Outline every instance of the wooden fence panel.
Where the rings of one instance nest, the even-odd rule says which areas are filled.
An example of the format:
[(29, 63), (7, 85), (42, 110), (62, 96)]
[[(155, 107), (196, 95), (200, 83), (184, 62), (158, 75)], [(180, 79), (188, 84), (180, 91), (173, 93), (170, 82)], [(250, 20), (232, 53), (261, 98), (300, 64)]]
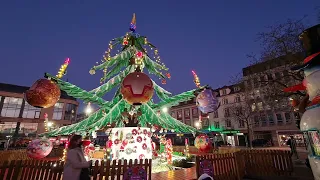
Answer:
[[(0, 164), (0, 179), (3, 180), (61, 180), (63, 175), (64, 162), (58, 161), (49, 161), (27, 160), (18, 160), (16, 161), (12, 161), (10, 162), (6, 161)], [(152, 159), (140, 160), (135, 159), (134, 162), (130, 159), (129, 164), (127, 160), (111, 161), (109, 160), (100, 162), (96, 161), (92, 169), (92, 180), (99, 180), (115, 179), (119, 180), (122, 179), (124, 174), (128, 171), (128, 168), (137, 167), (142, 168), (146, 171), (148, 180), (151, 179)]]
[[(289, 151), (279, 150), (243, 150), (241, 153), (244, 158), (245, 162), (245, 174), (248, 176), (288, 176), (292, 175), (293, 170), (293, 166), (291, 157)], [(242, 168), (242, 165), (238, 166)]]

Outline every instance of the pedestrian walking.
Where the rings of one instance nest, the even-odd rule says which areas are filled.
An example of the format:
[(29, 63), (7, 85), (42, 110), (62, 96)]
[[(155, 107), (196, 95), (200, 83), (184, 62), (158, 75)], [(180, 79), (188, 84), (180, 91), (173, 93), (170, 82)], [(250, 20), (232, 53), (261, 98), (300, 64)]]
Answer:
[(68, 151), (63, 173), (63, 180), (90, 180), (89, 172), (89, 168), (91, 164), (91, 162), (89, 162), (85, 159), (84, 154), (82, 148), (82, 136), (78, 135), (75, 135), (71, 137), (69, 144)]
[(291, 158), (294, 154), (296, 157), (296, 159), (299, 159), (296, 147), (296, 142), (293, 136), (290, 136), (290, 139), (287, 141), (287, 145), (289, 145), (291, 152)]

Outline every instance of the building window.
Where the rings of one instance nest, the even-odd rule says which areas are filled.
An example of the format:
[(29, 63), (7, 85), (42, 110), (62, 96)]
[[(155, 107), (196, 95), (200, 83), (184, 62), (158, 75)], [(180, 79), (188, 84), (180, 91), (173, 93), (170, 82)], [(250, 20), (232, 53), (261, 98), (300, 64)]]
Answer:
[(234, 90), (235, 92), (240, 91), (240, 87), (236, 86), (235, 88), (234, 86)]
[(19, 133), (29, 134), (34, 133), (36, 133), (38, 125), (38, 123), (22, 123), (21, 122), (20, 127)]
[(226, 120), (226, 127), (231, 127), (231, 120), (227, 119)]
[(29, 104), (26, 101), (25, 104), (22, 117), (25, 118), (37, 119), (40, 118), (40, 114), (41, 110), (40, 108), (34, 107)]
[(259, 125), (259, 116), (254, 116), (254, 123), (257, 128)]
[(291, 120), (291, 114), (287, 112), (285, 114), (286, 123), (289, 123)]
[(1, 124), (0, 125), (0, 133), (6, 133), (11, 134), (15, 132), (16, 124), (18, 123), (14, 122), (5, 122)]
[(182, 120), (182, 110), (178, 110), (177, 113), (177, 118), (178, 120)]
[(263, 113), (260, 117), (261, 124), (262, 126), (266, 126), (267, 125), (267, 121), (265, 113), (264, 115)]
[(237, 103), (241, 101), (240, 96), (236, 96), (234, 102)]
[(262, 102), (258, 102), (257, 104), (257, 108), (259, 111), (263, 110), (263, 103)]
[(175, 111), (172, 111), (171, 114), (171, 116), (175, 118)]
[(191, 126), (191, 120), (187, 120), (186, 119), (185, 124)]
[(9, 97), (5, 97), (2, 110), (1, 112), (1, 116), (4, 117), (19, 117), (20, 112), (23, 100), (22, 98)]
[(64, 103), (56, 103), (54, 106), (54, 110), (52, 119), (56, 120), (60, 120), (62, 119), (63, 111), (63, 107)]
[(269, 125), (274, 125), (274, 121), (273, 114), (268, 114), (268, 117)]
[(277, 124), (281, 125), (283, 122), (282, 115), (280, 114), (276, 114), (277, 120)]
[(226, 89), (223, 89), (222, 91), (222, 95), (226, 95), (227, 94)]
[(214, 114), (214, 118), (218, 118), (218, 111), (214, 111), (213, 114)]
[(190, 119), (190, 109), (184, 109), (184, 115), (185, 119)]
[(75, 114), (76, 116), (76, 112), (77, 106), (74, 104), (68, 104), (70, 103), (66, 104), (65, 112), (64, 116), (64, 120), (69, 120), (74, 121), (76, 117)]
[(203, 126), (208, 127), (209, 125), (209, 120), (208, 119), (204, 119), (203, 122)]
[(228, 100), (229, 99), (225, 98), (222, 100), (222, 104), (228, 104)]
[(198, 108), (192, 108), (192, 116), (194, 117), (198, 117), (199, 115)]
[(224, 117), (229, 117), (230, 115), (230, 113), (229, 108), (225, 108), (224, 111)]
[(239, 120), (239, 128), (244, 128), (245, 126), (244, 120)]
[(256, 104), (254, 102), (251, 106), (251, 110), (254, 111), (256, 110)]
[(221, 128), (220, 127), (219, 120), (218, 122), (214, 122), (214, 127), (217, 129)]

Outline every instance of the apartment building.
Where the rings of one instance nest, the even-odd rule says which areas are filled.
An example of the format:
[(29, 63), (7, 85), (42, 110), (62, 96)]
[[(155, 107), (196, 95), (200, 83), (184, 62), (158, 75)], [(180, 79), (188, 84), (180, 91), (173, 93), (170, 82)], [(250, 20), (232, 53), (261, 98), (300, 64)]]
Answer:
[(19, 136), (34, 136), (45, 131), (44, 120), (44, 114), (47, 113), (51, 128), (57, 128), (62, 126), (71, 124), (75, 120), (77, 112), (77, 108), (79, 104), (75, 98), (69, 96), (64, 92), (62, 91), (60, 99), (55, 105), (54, 107), (46, 108), (37, 108), (30, 105), (24, 100), (24, 92), (28, 90), (29, 87), (0, 83), (0, 136), (3, 138), (9, 135), (13, 135), (17, 128)]
[(251, 100), (251, 104), (252, 112), (254, 112), (253, 119), (254, 123), (253, 127), (254, 135), (254, 139), (264, 139), (271, 140), (275, 146), (286, 146), (286, 142), (289, 136), (294, 136), (298, 146), (304, 146), (304, 139), (302, 134), (296, 126), (295, 123), (295, 119), (301, 118), (298, 113), (294, 112), (290, 104), (290, 98), (281, 95), (282, 89), (281, 83), (290, 86), (299, 83), (297, 79), (289, 75), (290, 69), (294, 63), (292, 60), (297, 58), (283, 57), (266, 61), (243, 68), (243, 81), (247, 98)]

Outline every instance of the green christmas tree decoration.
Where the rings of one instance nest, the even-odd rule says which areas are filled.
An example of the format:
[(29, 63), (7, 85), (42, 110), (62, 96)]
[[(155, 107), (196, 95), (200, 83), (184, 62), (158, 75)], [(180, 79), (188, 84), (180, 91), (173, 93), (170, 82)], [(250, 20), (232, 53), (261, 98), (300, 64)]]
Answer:
[[(104, 129), (111, 126), (114, 127), (132, 127), (132, 122), (137, 122), (136, 126), (147, 127), (151, 127), (155, 125), (159, 126), (164, 129), (173, 130), (178, 133), (194, 133), (198, 130), (185, 124), (174, 118), (167, 112), (163, 112), (161, 108), (169, 108), (182, 102), (193, 99), (197, 93), (204, 88), (195, 89), (174, 96), (169, 92), (158, 85), (155, 81), (151, 80), (152, 82), (154, 91), (160, 100), (160, 103), (155, 103), (151, 100), (147, 103), (139, 105), (130, 105), (122, 96), (120, 92), (121, 85), (125, 77), (132, 72), (148, 72), (163, 80), (171, 77), (169, 73), (164, 73), (169, 70), (161, 61), (157, 48), (147, 40), (147, 38), (135, 32), (135, 26), (134, 24), (126, 35), (112, 40), (109, 44), (109, 48), (105, 53), (100, 63), (89, 70), (89, 74), (94, 75), (97, 70), (103, 71), (103, 76), (100, 81), (101, 85), (93, 90), (89, 91), (84, 90), (70, 83), (64, 81), (47, 73), (44, 76), (57, 83), (61, 90), (65, 91), (68, 95), (99, 106), (98, 110), (80, 122), (53, 130), (42, 135), (50, 136), (67, 135), (76, 133), (83, 134), (90, 133), (99, 129)], [(115, 97), (109, 101), (104, 100), (102, 97), (116, 87)], [(112, 49), (121, 49), (116, 54), (112, 54)], [(152, 60), (150, 57), (154, 57)]]

